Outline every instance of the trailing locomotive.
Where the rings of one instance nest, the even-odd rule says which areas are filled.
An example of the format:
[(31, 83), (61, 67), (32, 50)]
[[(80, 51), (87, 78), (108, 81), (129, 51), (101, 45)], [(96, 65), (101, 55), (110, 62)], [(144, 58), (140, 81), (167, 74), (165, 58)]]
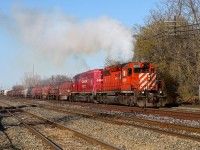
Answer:
[[(27, 95), (32, 98), (57, 99), (72, 101), (77, 101), (90, 102), (111, 104), (120, 104), (132, 106), (147, 107), (157, 107), (165, 105), (164, 82), (158, 79), (156, 71), (156, 67), (151, 63), (147, 62), (130, 62), (128, 63), (105, 67), (104, 69), (97, 69), (91, 70), (78, 74), (73, 77), (73, 81), (69, 81), (62, 83), (59, 85), (49, 85), (41, 87), (37, 87), (31, 88), (31, 92), (28, 90), (30, 94)], [(9, 94), (15, 95), (14, 91)]]

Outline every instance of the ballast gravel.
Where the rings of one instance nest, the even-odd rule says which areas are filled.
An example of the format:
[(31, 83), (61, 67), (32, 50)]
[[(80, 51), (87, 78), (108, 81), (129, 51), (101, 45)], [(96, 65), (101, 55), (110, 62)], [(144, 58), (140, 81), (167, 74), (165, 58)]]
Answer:
[(134, 149), (138, 150), (147, 149), (153, 150), (176, 149), (186, 150), (190, 149), (197, 150), (195, 149), (200, 149), (200, 143), (189, 140), (178, 138), (172, 136), (168, 136), (150, 131), (145, 130), (132, 127), (118, 125), (114, 125), (86, 118), (83, 118), (79, 116), (73, 115), (69, 115), (52, 111), (47, 110), (38, 108), (23, 108), (33, 113), (35, 113), (44, 117), (58, 122), (63, 125), (96, 138), (112, 144), (116, 146), (121, 148), (130, 150)]
[(2, 117), (4, 118), (0, 118), (0, 122), (1, 126), (0, 131), (0, 149), (2, 150), (6, 149), (7, 150), (32, 150), (30, 149), (39, 150), (46, 150), (50, 149), (49, 147), (43, 144), (41, 140), (40, 140), (29, 132), (23, 125), (19, 125), (18, 121), (15, 118), (11, 117)]
[[(107, 110), (98, 108), (94, 108), (85, 106), (72, 105), (66, 104), (58, 104), (60, 103), (55, 104), (50, 102), (44, 101), (37, 101), (36, 103), (44, 104), (49, 105), (60, 107), (66, 107), (78, 109), (88, 110), (97, 112), (102, 113), (112, 114), (115, 115), (119, 115), (133, 117), (141, 119), (151, 120), (153, 121), (164, 122), (172, 124), (176, 124), (181, 125), (192, 127), (200, 128), (200, 121), (196, 120), (189, 120), (179, 119), (171, 117), (157, 115), (153, 115), (149, 114), (149, 115), (133, 112), (132, 113), (126, 112), (115, 111), (111, 110)], [(34, 102), (33, 100), (32, 102)]]
[[(66, 126), (78, 131), (97, 138), (112, 144), (116, 146), (124, 149), (128, 149), (133, 150), (131, 149), (141, 150), (145, 149), (160, 150), (169, 150), (173, 149), (188, 150), (186, 149), (196, 150), (200, 149), (200, 142), (193, 141), (166, 135), (157, 133), (150, 131), (137, 128), (119, 125), (114, 125), (93, 120), (88, 118), (84, 118), (80, 116), (69, 114), (65, 114), (38, 108), (34, 107), (35, 108), (30, 108), (22, 108), (31, 112), (44, 117), (55, 121)], [(122, 115), (129, 116), (151, 120), (170, 123), (176, 124), (180, 124), (189, 126), (194, 127), (200, 127), (200, 121), (193, 121), (180, 119), (176, 119), (171, 117), (164, 117), (156, 115), (147, 115), (136, 113), (123, 113), (119, 111), (108, 111), (96, 108), (77, 106), (78, 105), (60, 104), (55, 104), (45, 101), (32, 100), (27, 102), (32, 102), (62, 107), (67, 107), (80, 109), (87, 110), (91, 110), (104, 113)], [(9, 101), (11, 105), (21, 105), (24, 103), (21, 101), (13, 100)]]

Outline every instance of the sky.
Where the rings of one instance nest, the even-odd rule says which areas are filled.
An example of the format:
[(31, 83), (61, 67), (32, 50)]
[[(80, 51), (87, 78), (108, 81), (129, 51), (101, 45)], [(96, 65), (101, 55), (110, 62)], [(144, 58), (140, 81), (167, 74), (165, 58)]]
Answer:
[(150, 9), (155, 8), (155, 3), (160, 1), (158, 0), (102, 0), (100, 1), (88, 0), (18, 0), (0, 0), (0, 39), (1, 43), (0, 50), (0, 88), (6, 89), (10, 88), (15, 84), (21, 84), (24, 74), (33, 72), (33, 64), (34, 66), (34, 73), (39, 75), (43, 78), (58, 74), (73, 76), (78, 73), (92, 69), (104, 67), (106, 57), (116, 60), (128, 61), (133, 55), (134, 40), (131, 36), (135, 32), (131, 29), (135, 24), (144, 25), (144, 18), (148, 16)]

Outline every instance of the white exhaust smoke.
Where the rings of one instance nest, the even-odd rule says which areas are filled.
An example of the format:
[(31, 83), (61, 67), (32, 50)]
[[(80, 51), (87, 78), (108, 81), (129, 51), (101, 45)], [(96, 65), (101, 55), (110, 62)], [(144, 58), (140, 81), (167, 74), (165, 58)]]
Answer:
[(54, 10), (50, 12), (43, 12), (37, 9), (26, 9), (21, 7), (14, 10), (11, 18), (7, 19), (3, 14), (0, 21), (6, 21), (6, 25), (12, 33), (14, 33), (22, 44), (26, 46), (27, 51), (32, 51), (38, 56), (45, 56), (45, 58), (53, 61), (55, 65), (60, 65), (64, 63), (66, 59), (70, 56), (89, 55), (95, 54), (101, 50), (104, 50), (109, 58), (118, 61), (130, 61), (133, 55), (133, 39), (131, 30), (122, 25), (119, 21), (112, 19), (108, 17), (101, 17), (97, 19), (93, 19), (82, 21), (73, 18), (68, 16), (62, 12), (57, 10)]

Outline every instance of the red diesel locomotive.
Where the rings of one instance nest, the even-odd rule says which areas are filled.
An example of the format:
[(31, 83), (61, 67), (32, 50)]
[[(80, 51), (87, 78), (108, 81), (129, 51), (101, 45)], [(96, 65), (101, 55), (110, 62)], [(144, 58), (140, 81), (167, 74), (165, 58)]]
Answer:
[(103, 71), (103, 95), (99, 97), (102, 101), (106, 98), (108, 98), (109, 102), (110, 102), (128, 105), (136, 105), (142, 107), (161, 106), (165, 105), (164, 98), (165, 96), (163, 92), (164, 91), (164, 87), (163, 82), (158, 80), (156, 74), (156, 68), (153, 64), (146, 62), (129, 62), (131, 63), (127, 63), (119, 65), (108, 67), (106, 67)]

